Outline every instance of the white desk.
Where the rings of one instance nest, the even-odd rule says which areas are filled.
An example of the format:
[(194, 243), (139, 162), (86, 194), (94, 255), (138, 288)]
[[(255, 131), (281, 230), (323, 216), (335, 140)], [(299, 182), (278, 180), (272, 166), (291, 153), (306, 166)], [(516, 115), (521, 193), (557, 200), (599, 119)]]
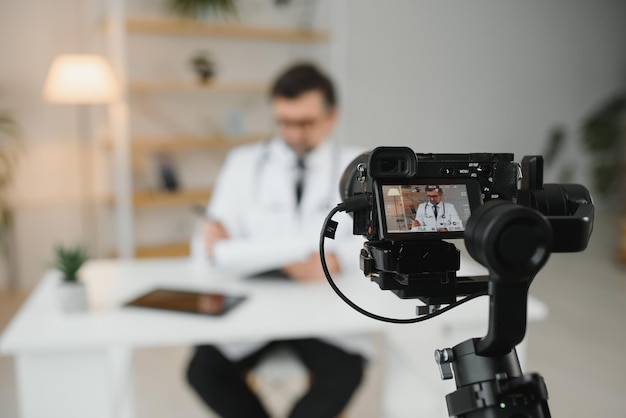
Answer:
[[(0, 341), (0, 353), (15, 356), (19, 403), (22, 418), (51, 417), (128, 418), (134, 416), (131, 368), (132, 348), (199, 344), (316, 336), (345, 336), (384, 331), (389, 348), (384, 365), (387, 372), (383, 405), (385, 417), (402, 416), (409, 407), (415, 412), (416, 399), (424, 397), (418, 415), (432, 416), (424, 412), (430, 408), (441, 416), (446, 416), (443, 395), (454, 390), (454, 383), (440, 381), (432, 354), (435, 348), (454, 345), (465, 339), (484, 335), (487, 327), (487, 298), (479, 298), (426, 323), (404, 326), (380, 323), (362, 316), (345, 305), (325, 283), (305, 285), (285, 281), (230, 278), (184, 258), (146, 261), (94, 261), (87, 264), (82, 272), (90, 300), (90, 312), (65, 315), (58, 309), (55, 289), (60, 279), (54, 271), (46, 275), (8, 326)], [(156, 286), (209, 290), (218, 289), (249, 296), (247, 301), (225, 316), (220, 318), (120, 307), (123, 302)], [(382, 314), (409, 317), (414, 316), (416, 302), (400, 300), (390, 293), (381, 291), (361, 275), (339, 282), (344, 291), (365, 307)], [(531, 298), (529, 306), (529, 319), (540, 319), (546, 316), (546, 307)]]

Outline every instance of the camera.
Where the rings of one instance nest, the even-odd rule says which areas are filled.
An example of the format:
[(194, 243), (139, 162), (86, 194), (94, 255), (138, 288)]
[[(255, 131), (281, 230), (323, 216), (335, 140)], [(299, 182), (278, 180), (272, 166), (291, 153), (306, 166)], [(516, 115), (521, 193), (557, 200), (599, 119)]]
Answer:
[[(418, 298), (430, 306), (453, 303), (457, 296), (469, 295), (487, 287), (488, 277), (459, 278), (456, 274), (460, 267), (460, 252), (455, 245), (444, 240), (463, 238), (472, 241), (476, 228), (468, 230), (468, 223), (474, 212), (484, 205), (494, 201), (515, 204), (530, 208), (546, 217), (552, 231), (546, 239), (545, 253), (579, 251), (585, 248), (592, 228), (593, 208), (588, 191), (581, 185), (543, 184), (543, 160), (541, 156), (526, 156), (519, 165), (511, 153), (485, 153), (451, 154), (416, 153), (407, 147), (379, 147), (370, 152), (360, 155), (345, 170), (340, 185), (340, 191), (343, 201), (360, 197), (366, 202), (353, 212), (353, 233), (368, 238), (360, 255), (360, 265), (365, 275), (377, 283), (381, 289), (392, 291), (401, 298)], [(512, 247), (505, 250), (515, 259), (515, 251), (529, 251), (511, 239)], [(470, 245), (468, 250), (473, 256), (477, 249)], [(491, 255), (497, 259), (503, 255)]]
[[(528, 291), (531, 283), (552, 252), (576, 252), (586, 249), (593, 228), (594, 208), (590, 194), (584, 186), (573, 184), (543, 184), (543, 160), (541, 156), (525, 156), (519, 165), (512, 154), (482, 153), (458, 154), (435, 154), (415, 153), (408, 147), (379, 147), (356, 158), (346, 169), (339, 184), (343, 202), (331, 211), (325, 221), (320, 236), (320, 255), (323, 270), (331, 287), (353, 309), (374, 319), (395, 323), (414, 323), (431, 318), (478, 296), (489, 295), (489, 320), (487, 336), (467, 340), (453, 347), (434, 351), (442, 379), (455, 378), (457, 390), (446, 397), (449, 416), (463, 418), (550, 418), (546, 384), (539, 374), (523, 374), (514, 347), (523, 340), (526, 329)], [(345, 296), (332, 280), (324, 257), (324, 239), (333, 238), (338, 224), (331, 217), (342, 210), (353, 215), (353, 233), (368, 238), (360, 254), (360, 266), (364, 273), (383, 290), (392, 290), (399, 298), (419, 298), (426, 306), (418, 306), (416, 318), (403, 319), (383, 317), (364, 310)], [(469, 254), (490, 271), (488, 276), (456, 277), (460, 266), (460, 252), (449, 239), (463, 238)]]

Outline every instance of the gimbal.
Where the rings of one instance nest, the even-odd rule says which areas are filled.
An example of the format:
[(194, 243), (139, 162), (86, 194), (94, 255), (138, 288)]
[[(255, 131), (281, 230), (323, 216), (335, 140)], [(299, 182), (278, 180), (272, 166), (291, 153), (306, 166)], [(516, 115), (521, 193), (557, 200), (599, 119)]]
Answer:
[[(441, 239), (415, 239), (403, 234), (400, 239), (387, 238), (382, 222), (379, 235), (375, 233), (377, 224), (384, 216), (385, 203), (376, 179), (393, 184), (405, 184), (407, 179), (416, 183), (422, 179), (420, 172), (463, 173), (487, 186), (506, 192), (517, 174), (511, 174), (513, 165), (498, 159), (509, 157), (487, 155), (495, 161), (488, 172), (501, 175), (482, 179), (488, 167), (482, 164), (483, 155), (453, 155), (435, 156), (425, 154), (413, 159), (411, 150), (389, 148), (375, 149), (367, 161), (364, 157), (357, 158), (346, 171), (342, 186), (344, 201), (330, 212), (324, 224), (320, 238), (320, 251), (322, 266), (330, 285), (346, 303), (361, 313), (378, 320), (397, 323), (413, 323), (434, 317), (477, 296), (490, 295), (488, 331), (486, 337), (467, 340), (451, 348), (436, 350), (435, 355), (443, 379), (455, 378), (457, 390), (446, 396), (449, 416), (463, 418), (550, 418), (546, 385), (539, 374), (522, 374), (515, 347), (524, 339), (526, 329), (528, 291), (533, 279), (544, 265), (552, 252), (578, 252), (586, 248), (593, 229), (594, 207), (587, 189), (579, 185), (543, 184), (542, 157), (524, 157), (521, 166), (524, 175), (513, 199), (501, 199), (508, 194), (491, 198), (472, 210), (463, 234), (467, 250), (473, 258), (488, 269), (490, 275), (475, 277), (456, 277), (460, 264), (460, 252), (453, 244)], [(402, 298), (418, 298), (427, 305), (418, 307), (418, 317), (409, 319), (386, 318), (366, 311), (349, 300), (335, 285), (328, 271), (324, 255), (324, 238), (333, 238), (337, 225), (331, 218), (338, 211), (354, 213), (354, 233), (368, 237), (360, 256), (361, 268), (366, 276), (377, 283), (382, 290), (390, 290)], [(385, 180), (388, 172), (392, 179)]]

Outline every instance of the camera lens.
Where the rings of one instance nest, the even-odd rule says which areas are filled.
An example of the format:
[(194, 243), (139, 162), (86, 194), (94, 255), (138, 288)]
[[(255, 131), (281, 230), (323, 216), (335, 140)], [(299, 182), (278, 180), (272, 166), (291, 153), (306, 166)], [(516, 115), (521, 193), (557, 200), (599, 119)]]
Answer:
[(465, 240), (466, 246), (471, 256), (485, 266), (492, 272), (512, 280), (523, 278), (527, 275), (538, 271), (548, 259), (552, 242), (552, 231), (547, 219), (532, 209), (501, 200), (492, 200), (482, 205), (473, 212), (467, 223), (465, 231)]

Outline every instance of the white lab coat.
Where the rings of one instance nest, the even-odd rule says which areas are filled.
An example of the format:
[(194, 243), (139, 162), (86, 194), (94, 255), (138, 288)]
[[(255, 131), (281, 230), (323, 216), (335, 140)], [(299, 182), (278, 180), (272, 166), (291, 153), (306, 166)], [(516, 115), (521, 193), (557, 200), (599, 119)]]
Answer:
[(413, 226), (411, 229), (412, 232), (434, 232), (441, 228), (445, 228), (449, 231), (463, 231), (463, 226), (462, 221), (457, 212), (453, 204), (444, 202), (439, 202), (437, 217), (435, 218), (433, 206), (429, 201), (418, 206), (415, 219), (420, 223), (420, 226)]
[[(339, 186), (340, 176), (351, 161), (360, 154), (360, 150), (340, 147), (329, 140), (325, 141), (308, 154), (305, 159), (304, 190), (299, 207), (296, 205), (295, 188), (297, 164), (297, 156), (280, 138), (274, 138), (269, 141), (238, 147), (229, 153), (215, 185), (212, 198), (207, 208), (207, 217), (220, 221), (228, 232), (230, 239), (217, 242), (214, 248), (214, 262), (217, 268), (241, 276), (245, 276), (280, 268), (287, 264), (304, 260), (318, 251), (320, 231), (324, 220), (331, 208), (340, 203)], [(335, 240), (327, 240), (326, 251), (335, 253), (339, 260), (343, 274), (362, 274), (359, 269), (359, 252), (365, 238), (352, 236), (352, 217), (341, 212), (332, 218), (340, 223)], [(234, 360), (240, 358), (266, 343), (264, 341), (243, 344), (231, 344), (220, 346), (225, 355)], [(369, 355), (372, 349), (367, 338), (352, 338), (348, 340), (333, 338), (331, 342), (341, 346), (346, 350)], [(192, 257), (196, 259), (206, 259), (206, 254), (201, 236), (198, 230), (191, 241)]]

